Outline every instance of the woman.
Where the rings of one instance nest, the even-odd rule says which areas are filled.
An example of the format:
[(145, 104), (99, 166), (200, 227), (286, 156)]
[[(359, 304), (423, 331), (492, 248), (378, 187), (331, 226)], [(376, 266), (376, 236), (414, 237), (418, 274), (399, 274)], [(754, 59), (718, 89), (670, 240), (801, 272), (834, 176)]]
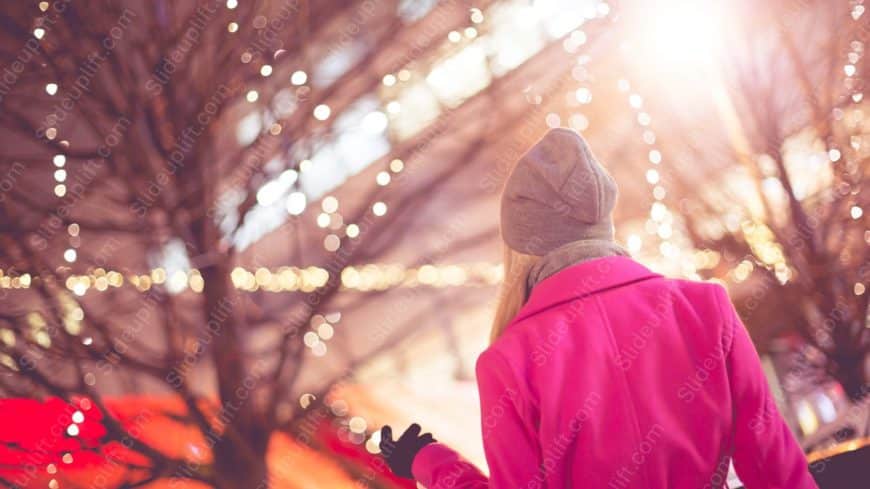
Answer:
[(616, 185), (576, 132), (555, 128), (521, 158), (509, 178), (501, 200), (501, 229), (506, 248), (504, 286), (492, 330), (491, 345), (477, 360), (476, 371), (480, 394), (483, 438), (490, 479), (447, 447), (413, 425), (395, 442), (389, 427), (383, 427), (381, 448), (386, 461), (397, 475), (416, 478), (426, 488), (722, 488), (731, 459), (746, 488), (815, 489), (804, 455), (776, 409), (755, 350), (723, 287), (717, 285), (664, 278), (634, 261), (614, 242), (611, 215), (617, 195)]

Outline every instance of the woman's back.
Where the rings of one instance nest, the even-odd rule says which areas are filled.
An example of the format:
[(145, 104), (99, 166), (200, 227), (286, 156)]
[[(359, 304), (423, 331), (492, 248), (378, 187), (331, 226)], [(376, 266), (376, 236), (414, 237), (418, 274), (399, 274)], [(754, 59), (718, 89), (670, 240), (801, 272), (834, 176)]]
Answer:
[(519, 389), (527, 390), (528, 414), (536, 426), (542, 460), (550, 469), (546, 476), (548, 487), (670, 488), (681, 487), (721, 487), (727, 473), (729, 448), (732, 419), (731, 400), (724, 351), (727, 341), (725, 321), (711, 285), (664, 279), (628, 258), (614, 257), (585, 262), (567, 269), (538, 284), (518, 319), (486, 355), (502, 355), (515, 372)]
[(628, 258), (616, 256), (587, 261), (568, 268), (539, 283), (513, 323), (477, 361), (477, 376), (480, 389), (483, 440), (491, 475), (489, 481), (439, 443), (424, 448), (414, 462), (414, 474), (426, 487), (571, 488), (723, 488), (731, 458), (747, 488), (815, 488), (802, 452), (776, 410), (752, 344), (721, 286), (663, 278)]

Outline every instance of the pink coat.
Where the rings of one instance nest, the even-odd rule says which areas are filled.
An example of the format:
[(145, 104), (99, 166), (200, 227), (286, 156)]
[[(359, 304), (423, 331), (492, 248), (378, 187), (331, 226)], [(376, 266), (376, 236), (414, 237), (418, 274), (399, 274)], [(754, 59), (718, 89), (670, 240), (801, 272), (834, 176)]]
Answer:
[(606, 257), (573, 265), (542, 281), (502, 336), (478, 358), (476, 370), (480, 393), (483, 442), (491, 476), (489, 480), (450, 448), (437, 442), (426, 446), (415, 457), (412, 468), (415, 478), (427, 488), (607, 488), (717, 489), (723, 487), (730, 459), (747, 489), (800, 489), (817, 487), (808, 470), (806, 459), (776, 408), (755, 350), (723, 287), (714, 284), (667, 279), (626, 257)]

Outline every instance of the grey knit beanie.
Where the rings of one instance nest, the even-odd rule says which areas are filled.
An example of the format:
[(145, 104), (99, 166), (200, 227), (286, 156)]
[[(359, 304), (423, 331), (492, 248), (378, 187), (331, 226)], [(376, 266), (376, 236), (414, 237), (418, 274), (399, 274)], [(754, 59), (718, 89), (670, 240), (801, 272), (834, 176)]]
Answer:
[(525, 154), (519, 160), (508, 178), (501, 200), (501, 230), (504, 241), (512, 249), (520, 253), (541, 256), (567, 243), (582, 240), (613, 240), (613, 225), (611, 215), (617, 196), (617, 187), (613, 179), (594, 157), (584, 139), (574, 131), (562, 128), (551, 130)]

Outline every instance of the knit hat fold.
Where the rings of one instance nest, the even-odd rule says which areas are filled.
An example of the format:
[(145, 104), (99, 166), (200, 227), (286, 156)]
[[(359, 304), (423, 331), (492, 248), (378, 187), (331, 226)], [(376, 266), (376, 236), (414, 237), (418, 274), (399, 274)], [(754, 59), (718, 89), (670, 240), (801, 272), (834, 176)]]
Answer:
[(617, 187), (613, 179), (595, 158), (585, 140), (576, 131), (560, 128), (551, 130), (525, 154), (520, 158), (507, 181), (501, 203), (501, 228), (504, 241), (512, 249), (521, 253), (540, 256), (570, 242), (589, 239), (613, 240), (613, 225), (611, 215), (617, 196)]

